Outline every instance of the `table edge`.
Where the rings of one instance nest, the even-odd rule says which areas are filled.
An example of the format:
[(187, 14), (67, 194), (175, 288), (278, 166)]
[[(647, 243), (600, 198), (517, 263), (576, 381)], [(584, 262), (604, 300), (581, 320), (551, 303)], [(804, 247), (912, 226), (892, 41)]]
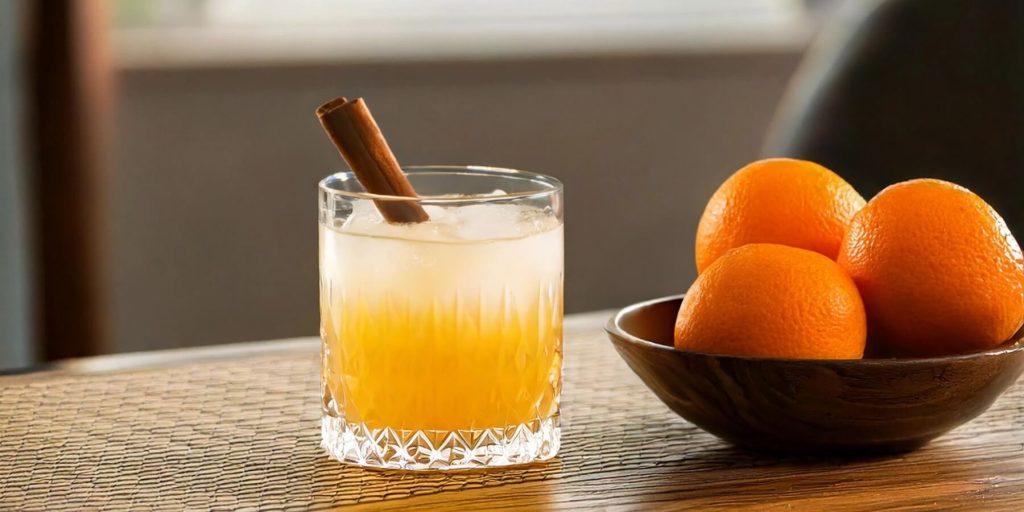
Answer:
[[(180, 348), (104, 355), (81, 358), (61, 360), (39, 366), (0, 372), (0, 384), (26, 380), (33, 380), (47, 376), (56, 376), (96, 374), (138, 370), (245, 357), (255, 357), (283, 352), (307, 351), (314, 353), (319, 349), (320, 338), (316, 336), (301, 337), (242, 342), (207, 346)], [(611, 308), (596, 311), (566, 315), (563, 327), (566, 334), (570, 332), (600, 329), (614, 312)]]

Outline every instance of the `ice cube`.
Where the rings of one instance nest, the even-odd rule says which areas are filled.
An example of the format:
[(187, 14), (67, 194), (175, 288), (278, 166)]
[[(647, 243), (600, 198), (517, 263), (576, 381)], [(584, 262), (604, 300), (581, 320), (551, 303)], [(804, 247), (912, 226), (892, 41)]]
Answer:
[(433, 205), (424, 205), (424, 209), (428, 215), (431, 223), (446, 224), (453, 224), (457, 222), (457, 217), (450, 212), (449, 209), (441, 206)]
[(382, 217), (376, 205), (372, 200), (364, 199), (353, 200), (353, 207), (351, 216), (356, 217), (362, 217), (370, 219), (382, 220)]
[(383, 223), (383, 217), (372, 200), (359, 199), (352, 202), (352, 211), (341, 228), (345, 231), (356, 233), (370, 233), (378, 226)]
[(518, 205), (500, 204), (480, 204), (456, 208), (454, 212), (459, 220), (456, 235), (463, 240), (481, 240), (501, 238), (515, 238), (522, 235), (521, 222), (523, 207)]

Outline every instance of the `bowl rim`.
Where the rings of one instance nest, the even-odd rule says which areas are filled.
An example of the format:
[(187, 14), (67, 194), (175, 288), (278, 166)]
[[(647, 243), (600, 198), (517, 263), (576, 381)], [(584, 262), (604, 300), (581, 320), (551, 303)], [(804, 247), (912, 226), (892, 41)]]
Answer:
[(769, 362), (789, 364), (816, 365), (900, 366), (923, 365), (961, 361), (1000, 356), (1019, 351), (1024, 350), (1024, 331), (1018, 331), (1017, 337), (995, 348), (971, 353), (915, 358), (829, 359), (776, 358), (755, 356), (739, 356), (678, 349), (634, 336), (621, 327), (621, 321), (623, 317), (640, 309), (661, 303), (682, 299), (686, 294), (676, 294), (647, 300), (635, 303), (618, 310), (606, 323), (605, 330), (611, 336), (620, 338), (632, 344), (648, 349), (659, 350), (665, 352), (705, 356), (725, 360), (762, 363)]

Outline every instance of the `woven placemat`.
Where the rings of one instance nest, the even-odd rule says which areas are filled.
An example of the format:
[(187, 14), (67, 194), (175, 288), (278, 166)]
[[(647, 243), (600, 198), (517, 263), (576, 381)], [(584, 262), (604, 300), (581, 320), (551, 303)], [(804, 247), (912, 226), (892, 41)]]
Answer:
[[(0, 377), (0, 509), (38, 510), (266, 508), (289, 505), (299, 510), (395, 499), (423, 494), (549, 478), (559, 462), (531, 468), (468, 474), (405, 475), (361, 470), (329, 460), (319, 445), (319, 353), (307, 350), (224, 361), (200, 362), (164, 368), (93, 375)], [(646, 392), (619, 360), (596, 325), (589, 329), (567, 332), (565, 382), (565, 406), (566, 438), (574, 437), (574, 417), (601, 417), (607, 425), (574, 442), (567, 442), (563, 453), (595, 447), (604, 439), (616, 439), (629, 419), (648, 414), (670, 417), (657, 401), (635, 399)], [(584, 383), (583, 375), (603, 376)]]
[[(405, 473), (365, 471), (329, 460), (319, 446), (318, 356), (312, 343), (301, 350), (143, 370), (87, 375), (46, 374), (0, 378), (0, 510), (317, 510), (361, 504), (369, 508), (528, 508), (656, 505), (682, 499), (706, 508), (802, 499), (842, 499), (845, 493), (861, 490), (857, 503), (869, 508), (891, 502), (903, 487), (928, 481), (930, 496), (972, 494), (979, 488), (1024, 491), (1020, 434), (1022, 391), (1019, 384), (983, 417), (913, 455), (876, 461), (822, 463), (754, 455), (732, 449), (674, 415), (650, 393), (619, 359), (596, 321), (567, 326), (562, 451), (556, 460), (528, 467), (465, 473)], [(988, 471), (1000, 471), (1002, 480), (969, 486)], [(979, 454), (984, 457), (971, 465), (962, 462)]]

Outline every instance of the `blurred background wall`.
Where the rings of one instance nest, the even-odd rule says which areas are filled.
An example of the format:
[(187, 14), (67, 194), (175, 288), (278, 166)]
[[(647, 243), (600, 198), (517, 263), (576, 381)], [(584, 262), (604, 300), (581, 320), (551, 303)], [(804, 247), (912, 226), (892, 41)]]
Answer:
[[(373, 34), (389, 34), (390, 21), (373, 12), (364, 13), (377, 30), (335, 41), (329, 33), (289, 40), (294, 53), (260, 55), (240, 41), (233, 52), (198, 51), (198, 42), (183, 43), (176, 53), (153, 39), (189, 40), (180, 31), (136, 28), (120, 31), (119, 108), (115, 155), (110, 285), (114, 348), (128, 350), (313, 334), (317, 324), (316, 286), (315, 187), (319, 178), (344, 167), (311, 114), (318, 104), (337, 95), (365, 96), (399, 158), (404, 164), (479, 164), (517, 168), (555, 175), (567, 185), (566, 312), (609, 308), (644, 298), (684, 291), (694, 276), (692, 234), (706, 199), (723, 178), (756, 156), (775, 106), (806, 45), (810, 29), (800, 2), (742, 2), (738, 9), (711, 8), (713, 30), (680, 19), (659, 22), (643, 10), (632, 20), (605, 19), (625, 13), (592, 14), (590, 19), (526, 17), (518, 25), (495, 27), (490, 33), (470, 31), (455, 21), (438, 30), (419, 29), (418, 41), (401, 37), (374, 43)], [(601, 22), (620, 39), (597, 43)], [(249, 43), (273, 48), (274, 33)], [(220, 35), (195, 36), (230, 42), (231, 29)], [(487, 10), (466, 23), (503, 13)], [(338, 47), (336, 54), (321, 55), (324, 47)], [(162, 48), (164, 53), (146, 54), (145, 48)]]
[[(480, 164), (517, 168), (554, 175), (567, 187), (566, 309), (568, 313), (620, 306), (636, 300), (684, 291), (694, 276), (693, 233), (707, 197), (727, 175), (758, 155), (776, 108), (813, 35), (837, 5), (838, 0), (705, 0), (610, 2), (418, 2), (410, 0), (273, 2), (246, 0), (84, 0), (107, 9), (113, 81), (108, 166), (94, 172), (102, 190), (90, 192), (100, 214), (98, 324), (103, 327), (98, 351), (117, 352), (312, 335), (317, 333), (316, 182), (344, 166), (312, 116), (315, 106), (337, 95), (365, 96), (400, 160), (406, 164)], [(20, 366), (26, 354), (29, 323), (9, 319), (29, 316), (29, 288), (15, 278), (0, 285), (0, 300), (7, 301), (0, 323), (0, 367)], [(19, 257), (18, 218), (6, 211), (0, 218), (0, 244), (6, 244), (0, 276), (24, 276), (39, 254)], [(10, 112), (1, 111), (0, 144), (11, 143)], [(0, 194), (18, 195), (7, 172)], [(0, 109), (11, 104), (9, 87), (0, 96)]]
[(692, 234), (707, 197), (728, 174), (756, 156), (772, 113), (800, 53), (793, 51), (730, 51), (673, 55), (605, 56), (465, 62), (456, 61), (337, 64), (276, 69), (122, 69), (112, 220), (112, 311), (118, 350), (314, 333), (317, 325), (315, 191), (317, 179), (344, 167), (311, 114), (318, 103), (340, 94), (366, 97), (399, 159), (405, 164), (480, 164), (516, 168), (554, 175), (564, 181), (567, 192), (566, 307), (568, 312), (607, 308), (643, 298), (684, 291), (694, 276)]
[(554, 175), (566, 183), (566, 310), (570, 313), (620, 306), (641, 299), (683, 292), (694, 277), (693, 232), (708, 196), (725, 177), (755, 157), (784, 155), (812, 159), (836, 170), (868, 198), (895, 181), (930, 175), (964, 184), (992, 203), (1018, 235), (1024, 227), (1024, 138), (1020, 120), (1024, 117), (1024, 4), (1016, 0), (650, 0), (540, 2), (530, 0), (0, 0), (0, 370), (63, 357), (309, 335), (317, 332), (316, 182), (344, 165), (314, 120), (313, 108), (336, 95), (364, 96), (404, 164), (480, 164), (524, 169)]

